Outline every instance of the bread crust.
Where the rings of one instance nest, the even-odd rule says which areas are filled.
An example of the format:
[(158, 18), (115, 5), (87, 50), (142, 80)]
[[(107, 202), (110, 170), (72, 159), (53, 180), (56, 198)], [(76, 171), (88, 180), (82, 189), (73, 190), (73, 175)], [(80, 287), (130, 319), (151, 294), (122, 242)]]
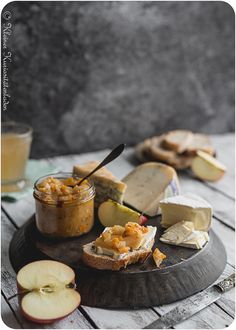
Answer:
[(152, 161), (161, 161), (177, 169), (183, 169), (188, 168), (191, 164), (192, 160), (192, 156), (188, 155), (180, 155), (173, 151), (164, 149), (162, 145), (163, 140), (165, 135), (161, 135), (163, 136), (152, 137), (154, 138), (147, 139), (143, 142), (138, 144), (135, 149), (135, 153), (137, 157), (141, 162)]
[(149, 247), (144, 249), (144, 248), (136, 251), (130, 252), (123, 258), (119, 259), (115, 259), (109, 256), (96, 254), (97, 253), (92, 250), (93, 242), (84, 245), (83, 250), (82, 259), (85, 264), (90, 267), (102, 270), (107, 270), (118, 271), (122, 268), (126, 268), (129, 264), (133, 264), (139, 262), (139, 263), (143, 263), (151, 253), (151, 249), (154, 243), (154, 238), (150, 243)]
[(194, 156), (196, 155), (198, 150), (204, 151), (205, 152), (213, 156), (215, 154), (215, 150), (211, 143), (211, 141), (208, 135), (197, 133), (195, 135), (194, 133), (194, 138), (192, 142), (187, 148), (185, 153), (188, 155)]
[(171, 131), (166, 134), (163, 140), (163, 147), (167, 149), (171, 150), (178, 153), (183, 153), (192, 142), (194, 135), (191, 131), (185, 130), (173, 130), (175, 131)]
[[(190, 131), (182, 130), (176, 130), (159, 136), (155, 136), (151, 138), (144, 140), (144, 142), (138, 144), (135, 148), (135, 152), (136, 156), (141, 162), (154, 161), (160, 161), (168, 164), (176, 169), (185, 169), (190, 167), (193, 159), (196, 155), (198, 150), (203, 151), (213, 156), (215, 152), (210, 139), (207, 135), (199, 133), (194, 134)], [(181, 134), (185, 137), (184, 140), (178, 143), (174, 141), (174, 136), (177, 134)]]

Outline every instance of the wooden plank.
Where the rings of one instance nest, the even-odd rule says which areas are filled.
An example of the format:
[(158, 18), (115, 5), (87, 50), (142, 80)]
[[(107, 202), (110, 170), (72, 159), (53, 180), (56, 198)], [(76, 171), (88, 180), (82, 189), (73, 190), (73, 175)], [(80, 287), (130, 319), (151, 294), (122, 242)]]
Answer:
[(220, 238), (225, 247), (227, 254), (227, 261), (230, 265), (235, 266), (235, 232), (228, 227), (223, 224), (216, 219), (213, 218), (212, 225), (212, 227), (214, 231)]
[[(52, 165), (57, 167), (59, 170), (64, 171), (72, 171), (74, 165), (78, 164), (82, 164), (86, 162), (95, 160), (102, 161), (107, 155), (110, 151), (109, 149), (107, 149), (97, 152), (92, 152), (79, 155), (72, 155), (52, 158), (49, 160)], [(128, 173), (133, 169), (133, 165), (128, 162), (121, 156), (106, 166), (117, 178), (121, 179)]]
[(227, 168), (229, 173), (233, 175), (235, 174), (235, 134), (233, 133), (226, 133), (228, 134), (216, 135), (211, 135), (211, 137), (213, 144), (216, 149), (217, 155), (217, 159), (218, 159), (224, 163)]
[(14, 222), (17, 227), (20, 227), (34, 214), (35, 210), (35, 204), (33, 196), (30, 194), (24, 198), (13, 203), (3, 202), (2, 201), (2, 206), (7, 213)]
[[(215, 303), (228, 313), (231, 317), (235, 317), (235, 288), (233, 288), (222, 295), (222, 298), (221, 298)], [(230, 275), (235, 272), (235, 268), (228, 264), (227, 264), (224, 271), (217, 281), (216, 282), (216, 283), (222, 280)]]
[(59, 171), (68, 172), (72, 172), (73, 168), (74, 165), (78, 164), (82, 164), (86, 162), (96, 160), (100, 161), (104, 159), (109, 152), (111, 150), (107, 149), (104, 149), (104, 150), (93, 152), (86, 153), (78, 155), (74, 155), (60, 156), (47, 159), (49, 160), (49, 161), (52, 165), (57, 167)]
[(155, 320), (159, 316), (151, 309), (126, 310), (117, 310), (105, 309), (85, 307), (84, 308), (87, 312), (91, 318), (97, 324), (99, 328), (106, 329), (135, 329), (142, 328), (146, 326), (151, 322)]
[[(222, 295), (221, 299), (216, 303), (214, 303), (207, 307), (203, 310), (177, 325), (173, 328), (180, 329), (190, 329), (194, 328), (198, 329), (205, 328), (223, 328), (231, 324), (233, 320), (235, 313), (235, 288)], [(180, 302), (176, 302), (174, 303), (158, 307), (153, 308), (161, 315), (163, 315), (171, 310), (180, 304)], [(228, 276), (234, 272), (234, 268), (228, 264), (221, 276), (217, 279), (216, 283), (220, 281)], [(223, 311), (226, 310), (227, 314)]]
[(217, 182), (213, 183), (206, 183), (213, 188), (223, 192), (223, 193), (232, 198), (235, 198), (235, 135), (231, 133), (228, 134), (220, 135), (215, 135), (211, 136), (213, 143), (216, 148), (217, 154), (217, 158), (227, 167), (227, 171), (225, 175), (222, 179)]
[[(11, 222), (7, 218), (3, 212), (2, 213), (2, 248), (2, 290), (6, 298), (8, 299), (17, 292), (16, 283), (16, 276), (14, 271), (11, 266), (8, 255), (8, 251), (9, 243), (13, 234), (15, 229)], [(40, 328), (51, 329), (65, 329), (92, 328), (91, 324), (88, 322), (81, 312), (77, 309), (76, 311), (66, 318), (62, 320), (49, 325), (40, 326)], [(9, 301), (9, 303), (17, 318), (18, 322), (25, 328), (37, 328), (39, 327), (36, 323), (29, 322), (22, 316), (19, 310), (18, 302), (18, 298), (14, 298)]]
[(1, 314), (2, 320), (6, 326), (14, 329), (18, 329), (22, 328), (21, 324), (17, 321), (17, 319), (14, 314), (13, 312), (6, 301), (2, 295), (1, 300)]
[(223, 329), (231, 325), (234, 319), (222, 310), (215, 304), (212, 304), (207, 308), (196, 314), (192, 317), (189, 319), (175, 326), (174, 328), (179, 329)]

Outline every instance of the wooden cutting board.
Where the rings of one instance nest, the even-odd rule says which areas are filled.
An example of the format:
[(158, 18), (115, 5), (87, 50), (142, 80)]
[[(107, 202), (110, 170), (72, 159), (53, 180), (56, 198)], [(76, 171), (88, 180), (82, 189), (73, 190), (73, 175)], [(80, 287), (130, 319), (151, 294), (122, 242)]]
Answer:
[(36, 227), (34, 216), (16, 232), (11, 241), (9, 254), (12, 265), (16, 272), (24, 265), (35, 260), (46, 259), (51, 259), (59, 261), (69, 265), (75, 270), (77, 286), (82, 298), (82, 304), (87, 306), (111, 308), (132, 308), (156, 306), (177, 301), (191, 295), (204, 289), (213, 283), (220, 276), (224, 269), (226, 264), (226, 253), (223, 244), (213, 231), (210, 229), (210, 241), (200, 250), (196, 250), (164, 244), (158, 239), (163, 232), (163, 230), (160, 226), (160, 217), (153, 218), (147, 223), (157, 227), (157, 232), (153, 249), (157, 247), (168, 256), (163, 262), (161, 268), (157, 268), (151, 255), (143, 264), (137, 264), (131, 265), (120, 271), (105, 271), (93, 269), (84, 265), (81, 259), (82, 249), (83, 245), (92, 241), (99, 236), (103, 229), (98, 220), (91, 232), (77, 238), (58, 240), (46, 238), (40, 234)]

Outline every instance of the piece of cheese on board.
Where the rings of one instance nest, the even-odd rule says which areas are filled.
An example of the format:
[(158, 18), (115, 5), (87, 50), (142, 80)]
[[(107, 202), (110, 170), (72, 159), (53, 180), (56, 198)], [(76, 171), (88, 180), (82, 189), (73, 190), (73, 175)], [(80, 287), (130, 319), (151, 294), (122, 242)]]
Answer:
[(160, 238), (161, 241), (168, 244), (174, 245), (181, 246), (194, 249), (201, 249), (209, 240), (209, 236), (207, 232), (194, 230), (194, 226), (192, 222), (188, 221), (182, 221), (173, 225), (167, 229), (166, 229), (164, 233)]
[(189, 234), (189, 236), (182, 240), (174, 240), (173, 237), (170, 239), (165, 238), (163, 234), (160, 238), (160, 240), (164, 243), (174, 245), (181, 246), (192, 249), (198, 249), (196, 250), (202, 249), (205, 244), (209, 241), (209, 236), (207, 232), (205, 231), (194, 230), (193, 232)]
[(194, 226), (193, 222), (187, 221), (183, 221), (179, 222), (166, 229), (163, 235), (162, 234), (162, 238), (166, 240), (175, 242), (177, 244), (183, 242), (194, 230)]
[(209, 241), (209, 236), (207, 232), (201, 231), (194, 231), (186, 240), (181, 243), (180, 242), (180, 246), (187, 247), (187, 248), (200, 249)]
[(141, 212), (150, 216), (154, 216), (158, 214), (160, 200), (167, 197), (172, 196), (178, 195), (180, 191), (179, 185), (179, 181), (175, 170), (171, 167), (161, 163), (153, 162), (148, 162), (137, 167), (122, 180), (127, 186), (127, 188), (124, 197), (124, 202), (130, 206)]
[(186, 195), (181, 195), (167, 198), (160, 201), (160, 205), (162, 212), (162, 218), (161, 223), (162, 227), (166, 228), (171, 226), (174, 224), (183, 220), (193, 222), (195, 230), (204, 231), (208, 231), (211, 225), (212, 215), (212, 208), (210, 204), (199, 196), (192, 194), (184, 194)]

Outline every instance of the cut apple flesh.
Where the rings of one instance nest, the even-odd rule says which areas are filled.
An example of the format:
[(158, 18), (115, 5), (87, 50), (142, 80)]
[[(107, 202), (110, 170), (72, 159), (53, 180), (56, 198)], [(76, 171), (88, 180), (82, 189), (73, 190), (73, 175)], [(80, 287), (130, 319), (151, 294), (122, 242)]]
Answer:
[(80, 302), (80, 296), (78, 292), (72, 289), (65, 288), (60, 290), (49, 292), (51, 293), (43, 292), (38, 292), (34, 291), (27, 294), (22, 298), (21, 305), (22, 311), (24, 315), (33, 321), (41, 323), (46, 321), (50, 322), (51, 321), (57, 320), (68, 315), (72, 312), (79, 306)]
[(223, 176), (226, 171), (226, 167), (218, 161), (213, 157), (206, 153), (202, 151), (197, 151), (197, 156), (193, 159), (191, 167), (193, 172), (196, 176), (197, 177), (203, 180), (210, 181), (217, 181)]
[(114, 201), (110, 200), (107, 201), (102, 203), (99, 207), (98, 212), (98, 216), (101, 223), (104, 227), (111, 227), (115, 225), (125, 226), (127, 222), (133, 222), (137, 223), (141, 225), (145, 223), (147, 220), (147, 218), (139, 213), (129, 208)]
[(17, 274), (17, 283), (22, 314), (32, 321), (39, 323), (50, 323), (66, 316), (75, 310), (80, 305), (80, 295), (73, 287), (75, 276), (74, 271), (68, 266), (59, 262), (50, 260), (43, 260), (39, 261), (33, 262), (23, 267)]
[(75, 276), (74, 271), (68, 266), (62, 263), (56, 261), (48, 260), (43, 260), (39, 261), (33, 262), (25, 266), (18, 272), (17, 277), (17, 281), (19, 285), (23, 288), (27, 289), (31, 289), (40, 288), (51, 284), (55, 285), (61, 283), (67, 284), (73, 281)]

